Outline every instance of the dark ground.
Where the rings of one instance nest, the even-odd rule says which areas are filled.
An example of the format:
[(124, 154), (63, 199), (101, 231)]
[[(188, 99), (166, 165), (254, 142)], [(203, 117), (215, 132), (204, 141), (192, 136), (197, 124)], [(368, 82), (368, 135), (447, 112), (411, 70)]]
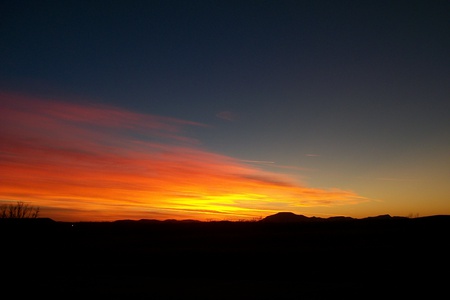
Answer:
[(150, 222), (126, 221), (121, 222), (63, 223), (46, 219), (0, 220), (2, 284), (4, 292), (9, 290), (19, 298), (35, 297), (73, 299), (83, 297), (103, 299), (370, 299), (406, 299), (412, 297), (440, 298), (449, 292), (450, 215), (416, 218), (398, 218), (330, 221), (326, 222), (268, 223), (256, 222)]

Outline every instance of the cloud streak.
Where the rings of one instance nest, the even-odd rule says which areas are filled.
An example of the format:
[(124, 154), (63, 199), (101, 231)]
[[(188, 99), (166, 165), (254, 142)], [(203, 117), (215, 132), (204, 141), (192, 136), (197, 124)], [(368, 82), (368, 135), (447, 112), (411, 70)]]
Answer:
[(219, 118), (224, 120), (233, 122), (234, 121), (237, 119), (237, 114), (233, 112), (229, 111), (222, 111), (218, 113), (215, 115)]
[(301, 212), (301, 208), (305, 206), (351, 204), (366, 200), (350, 191), (316, 189), (300, 185), (286, 175), (267, 172), (233, 158), (203, 150), (199, 141), (185, 135), (183, 130), (187, 127), (204, 127), (204, 124), (172, 118), (132, 112), (116, 107), (80, 104), (2, 93), (0, 99), (2, 117), (0, 121), (0, 182), (0, 201), (25, 201), (41, 207), (41, 215), (63, 221), (90, 221), (150, 218), (164, 219), (169, 218), (184, 219), (189, 218), (202, 220), (215, 219), (251, 219), (280, 211)]

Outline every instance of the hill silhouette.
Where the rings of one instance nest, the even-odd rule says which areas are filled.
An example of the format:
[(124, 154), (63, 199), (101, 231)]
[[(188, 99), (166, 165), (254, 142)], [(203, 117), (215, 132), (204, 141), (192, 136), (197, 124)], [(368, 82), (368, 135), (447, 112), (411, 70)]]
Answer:
[[(212, 223), (216, 222), (229, 223), (241, 223), (245, 222), (256, 223), (286, 223), (309, 222), (320, 222), (337, 221), (380, 220), (390, 220), (394, 219), (398, 220), (401, 219), (405, 220), (410, 218), (406, 217), (396, 216), (391, 216), (387, 214), (382, 215), (365, 217), (360, 219), (346, 216), (335, 216), (326, 218), (318, 217), (308, 217), (304, 215), (298, 214), (291, 212), (279, 212), (254, 221), (229, 221), (225, 220), (219, 221), (201, 221), (193, 219), (181, 219), (183, 220), (171, 219), (161, 220), (155, 219), (151, 219), (129, 220), (130, 219), (111, 221), (117, 223), (123, 223), (123, 224), (136, 222), (144, 224), (157, 223)], [(441, 216), (431, 216), (432, 218)], [(417, 219), (421, 217), (417, 217)]]
[(378, 299), (388, 295), (401, 298), (422, 295), (429, 297), (446, 287), (446, 281), (439, 270), (445, 270), (448, 266), (450, 216), (445, 215), (415, 218), (395, 217), (384, 215), (358, 219), (343, 217), (319, 218), (281, 212), (254, 222), (232, 222), (228, 221), (202, 222), (194, 220), (119, 220), (112, 222), (58, 222), (50, 219), (22, 220), (1, 220), (2, 254), (5, 275), (4, 286), (18, 288), (22, 295), (44, 291), (46, 295), (70, 295), (76, 297), (87, 295), (111, 298), (128, 298), (179, 299), (183, 297), (193, 297), (197, 299), (327, 299), (335, 297), (349, 299)]

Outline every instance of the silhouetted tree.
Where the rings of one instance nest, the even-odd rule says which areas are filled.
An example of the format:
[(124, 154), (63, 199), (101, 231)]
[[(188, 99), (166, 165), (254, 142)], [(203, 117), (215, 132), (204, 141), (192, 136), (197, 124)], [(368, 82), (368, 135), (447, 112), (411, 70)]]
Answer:
[(20, 219), (29, 218), (37, 218), (39, 213), (39, 207), (35, 207), (23, 202), (24, 201), (19, 201), (15, 204), (9, 204), (1, 205), (0, 208), (0, 218), (4, 218), (3, 219), (7, 218), (11, 219), (16, 218)]

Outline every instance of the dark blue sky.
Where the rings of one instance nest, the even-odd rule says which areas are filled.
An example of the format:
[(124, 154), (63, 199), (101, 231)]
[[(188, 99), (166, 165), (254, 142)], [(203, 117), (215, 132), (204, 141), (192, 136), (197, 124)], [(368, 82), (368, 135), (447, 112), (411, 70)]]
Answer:
[[(313, 187), (348, 189), (375, 201), (349, 210), (397, 214), (450, 212), (450, 189), (448, 185), (450, 162), (450, 1), (313, 1), (3, 1), (0, 7), (0, 87), (2, 91), (22, 93), (79, 102), (109, 104), (133, 111), (203, 123), (209, 126), (186, 130), (206, 149), (242, 160), (269, 162), (261, 167), (276, 170), (289, 166), (286, 172)], [(349, 214), (347, 206), (336, 213)], [(325, 209), (321, 213), (333, 213)]]

